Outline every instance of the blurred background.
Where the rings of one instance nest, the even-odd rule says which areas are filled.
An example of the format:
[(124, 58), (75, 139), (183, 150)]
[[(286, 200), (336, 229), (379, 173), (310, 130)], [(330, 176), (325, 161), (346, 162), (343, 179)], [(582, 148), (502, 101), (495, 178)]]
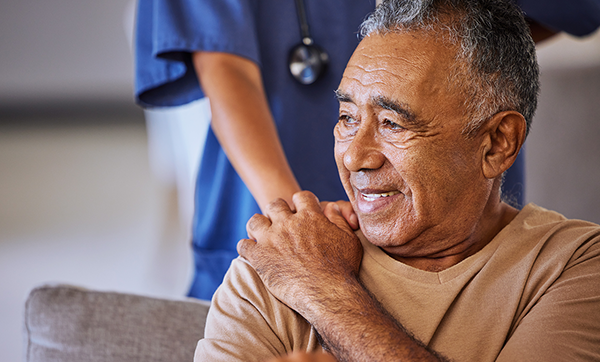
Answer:
[[(37, 285), (48, 282), (68, 283), (96, 289), (113, 290), (167, 297), (178, 297), (185, 294), (191, 274), (191, 254), (189, 248), (189, 211), (178, 205), (175, 180), (163, 168), (173, 156), (151, 152), (143, 111), (133, 104), (133, 62), (129, 43), (133, 27), (134, 2), (127, 0), (83, 1), (67, 0), (36, 1), (30, 0), (12, 1), (0, 0), (0, 361), (21, 361), (23, 352), (21, 324), (24, 302), (28, 292)], [(600, 36), (599, 32), (580, 40), (562, 34), (538, 47), (542, 74), (542, 90), (539, 109), (527, 145), (526, 200), (560, 212), (571, 218), (581, 218), (600, 223), (600, 84)]]

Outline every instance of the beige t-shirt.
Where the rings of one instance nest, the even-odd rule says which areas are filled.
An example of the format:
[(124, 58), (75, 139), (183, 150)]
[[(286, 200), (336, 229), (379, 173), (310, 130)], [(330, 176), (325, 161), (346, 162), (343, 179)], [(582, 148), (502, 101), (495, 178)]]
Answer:
[[(585, 361), (600, 360), (600, 226), (582, 221), (566, 219), (561, 215), (530, 204), (481, 251), (450, 268), (438, 273), (422, 271), (398, 262), (362, 238), (364, 250), (359, 278), (393, 316), (417, 338), (445, 356), (456, 361)], [(234, 260), (223, 284), (214, 296), (206, 325), (205, 338), (198, 343), (194, 361), (261, 361), (296, 350), (312, 351), (321, 349), (315, 332), (303, 318), (273, 297), (265, 288), (260, 279), (246, 260), (239, 258)]]

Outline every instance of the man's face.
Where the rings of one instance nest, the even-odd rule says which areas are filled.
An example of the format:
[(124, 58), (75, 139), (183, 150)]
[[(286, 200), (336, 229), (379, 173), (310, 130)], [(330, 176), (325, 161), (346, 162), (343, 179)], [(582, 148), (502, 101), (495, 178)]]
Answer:
[(435, 41), (434, 37), (421, 33), (391, 33), (384, 35), (372, 35), (363, 40), (349, 62), (338, 90), (340, 105), (340, 118), (334, 132), (336, 141), (335, 156), (342, 182), (360, 221), (362, 231), (370, 242), (400, 258), (418, 256), (444, 256), (454, 252), (454, 247), (469, 238), (476, 226), (491, 190), (491, 183), (483, 177), (481, 135), (469, 139), (461, 133), (465, 124), (464, 100), (458, 91), (449, 91), (448, 76), (456, 51)]

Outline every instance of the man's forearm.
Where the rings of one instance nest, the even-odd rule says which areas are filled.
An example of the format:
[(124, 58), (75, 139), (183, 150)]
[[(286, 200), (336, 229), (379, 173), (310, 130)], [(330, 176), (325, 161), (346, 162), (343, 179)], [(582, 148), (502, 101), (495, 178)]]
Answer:
[(356, 280), (350, 280), (345, 283), (333, 293), (328, 294), (326, 298), (322, 298), (309, 302), (303, 312), (308, 321), (316, 328), (324, 342), (326, 347), (340, 362), (353, 361), (444, 361), (445, 359), (427, 348), (413, 337), (403, 326), (387, 313), (376, 299)]

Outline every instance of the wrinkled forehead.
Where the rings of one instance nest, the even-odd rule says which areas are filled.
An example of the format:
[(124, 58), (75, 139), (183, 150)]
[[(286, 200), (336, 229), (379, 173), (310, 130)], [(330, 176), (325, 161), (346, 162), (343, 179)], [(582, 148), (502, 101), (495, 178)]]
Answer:
[(437, 33), (421, 31), (412, 31), (410, 32), (392, 32), (381, 35), (373, 34), (364, 38), (359, 44), (349, 62), (347, 67), (358, 66), (367, 69), (386, 69), (392, 71), (404, 64), (417, 70), (427, 71), (448, 69), (456, 59), (456, 47), (438, 37)]
[(397, 89), (427, 91), (423, 88), (449, 89), (448, 84), (455, 60), (456, 53), (455, 48), (437, 39), (432, 34), (423, 32), (407, 32), (395, 33), (373, 34), (363, 39), (352, 56), (346, 68), (339, 88), (343, 90), (349, 87), (361, 92), (367, 91), (371, 87), (384, 87), (388, 92)]
[[(442, 122), (455, 121), (463, 124), (466, 120), (466, 95), (461, 86), (453, 86), (456, 72), (455, 61), (456, 52), (454, 47), (446, 44), (427, 34), (415, 33), (389, 33), (384, 35), (370, 35), (360, 43), (348, 64), (338, 90), (338, 100), (347, 106), (351, 105), (359, 112), (372, 112), (379, 109), (394, 109), (399, 107), (386, 107), (382, 104), (395, 104), (411, 113), (414, 119), (433, 121), (439, 126)], [(380, 100), (386, 100), (381, 104)]]

